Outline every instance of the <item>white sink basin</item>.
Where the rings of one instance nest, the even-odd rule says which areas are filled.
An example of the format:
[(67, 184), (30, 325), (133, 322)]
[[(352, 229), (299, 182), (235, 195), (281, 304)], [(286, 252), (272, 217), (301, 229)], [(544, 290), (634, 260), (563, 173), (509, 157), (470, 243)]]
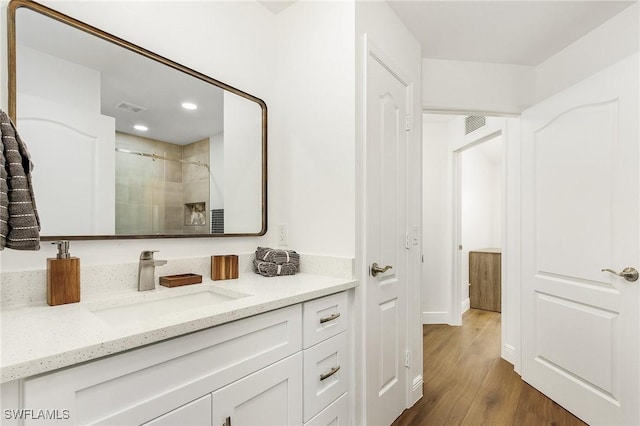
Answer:
[(147, 301), (147, 300), (125, 305), (92, 310), (93, 314), (105, 321), (111, 323), (123, 323), (152, 319), (156, 317), (187, 310), (216, 304), (240, 298), (223, 294), (208, 290), (198, 292), (168, 297), (156, 300)]

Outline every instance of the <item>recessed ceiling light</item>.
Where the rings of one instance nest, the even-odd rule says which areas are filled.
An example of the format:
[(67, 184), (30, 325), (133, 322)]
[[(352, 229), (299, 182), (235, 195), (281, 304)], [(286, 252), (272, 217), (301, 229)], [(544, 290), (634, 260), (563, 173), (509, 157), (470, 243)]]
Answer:
[(147, 131), (148, 129), (148, 127), (140, 124), (136, 124), (138, 125), (134, 125), (134, 129), (141, 131)]
[(195, 104), (190, 102), (184, 102), (183, 101), (182, 106), (184, 109), (193, 110), (197, 109), (199, 107)]

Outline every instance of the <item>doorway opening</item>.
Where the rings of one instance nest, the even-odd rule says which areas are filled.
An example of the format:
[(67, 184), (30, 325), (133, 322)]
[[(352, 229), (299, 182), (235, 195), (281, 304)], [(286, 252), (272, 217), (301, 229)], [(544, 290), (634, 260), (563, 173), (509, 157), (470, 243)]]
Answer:
[(499, 131), (471, 142), (455, 152), (457, 168), (458, 188), (454, 205), (458, 219), (457, 232), (456, 280), (454, 284), (460, 286), (461, 313), (471, 308), (497, 312), (502, 312), (501, 274), (503, 191), (503, 139)]
[[(472, 306), (487, 309), (483, 300), (474, 300), (479, 298), (492, 300), (491, 310), (506, 313), (506, 292), (504, 286), (506, 246), (507, 217), (507, 136), (513, 140), (514, 118), (434, 113), (424, 113), (423, 118), (423, 251), (424, 255), (422, 289), (422, 324), (440, 324), (461, 325), (463, 313)], [(494, 280), (490, 285), (493, 289), (493, 296), (489, 297), (488, 290), (476, 288), (479, 292), (470, 291), (469, 257), (494, 259), (488, 264), (492, 269)], [(486, 262), (479, 262), (480, 267), (487, 268)], [(518, 153), (510, 150), (510, 156)]]

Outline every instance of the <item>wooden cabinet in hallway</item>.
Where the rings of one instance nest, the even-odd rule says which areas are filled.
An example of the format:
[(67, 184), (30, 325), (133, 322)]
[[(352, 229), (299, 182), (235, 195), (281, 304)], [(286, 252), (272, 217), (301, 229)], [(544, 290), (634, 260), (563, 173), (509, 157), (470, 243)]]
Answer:
[(501, 312), (501, 249), (482, 249), (480, 250), (474, 250), (469, 252), (469, 283), (470, 307), (473, 308)]

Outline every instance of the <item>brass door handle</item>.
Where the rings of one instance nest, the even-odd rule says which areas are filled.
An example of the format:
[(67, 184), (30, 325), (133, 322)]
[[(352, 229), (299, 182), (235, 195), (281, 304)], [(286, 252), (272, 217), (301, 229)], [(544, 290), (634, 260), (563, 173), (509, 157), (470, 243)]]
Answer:
[(377, 277), (378, 273), (383, 273), (389, 270), (390, 269), (392, 269), (392, 266), (388, 265), (383, 268), (379, 267), (377, 263), (373, 263), (371, 266), (370, 271), (371, 275), (375, 277), (376, 275)]
[(619, 273), (614, 270), (607, 268), (600, 270), (604, 272), (609, 272), (618, 276), (622, 277), (626, 280), (630, 282), (634, 282), (638, 280), (639, 276), (638, 272), (635, 268), (631, 267), (627, 267), (623, 269), (623, 271)]

